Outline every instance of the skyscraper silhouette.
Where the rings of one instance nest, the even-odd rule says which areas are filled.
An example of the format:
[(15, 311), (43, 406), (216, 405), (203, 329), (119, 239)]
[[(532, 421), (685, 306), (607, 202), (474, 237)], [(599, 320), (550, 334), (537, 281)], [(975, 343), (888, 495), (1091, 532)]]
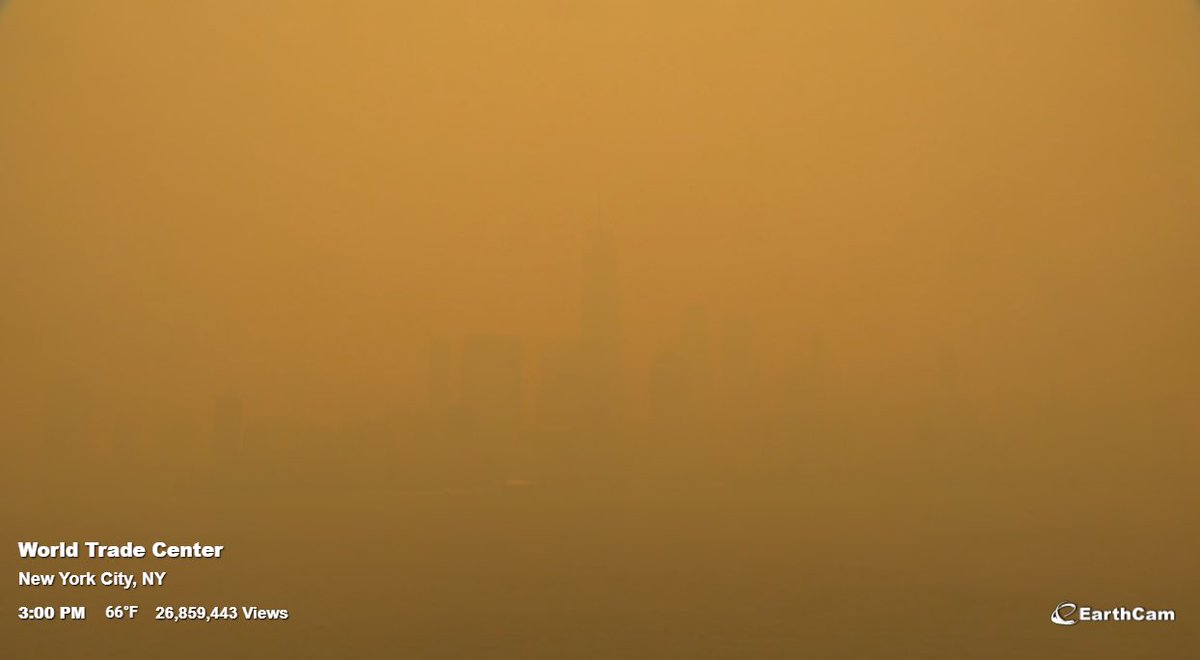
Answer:
[(571, 344), (544, 356), (540, 368), (540, 393), (538, 398), (539, 450), (543, 464), (555, 478), (590, 478), (594, 473), (614, 468), (615, 448), (618, 441), (620, 349), (619, 304), (615, 239), (607, 228), (599, 224), (585, 238), (582, 253), (580, 288), (579, 335)]
[(585, 244), (583, 259), (580, 316), (580, 364), (584, 397), (584, 415), (589, 427), (605, 433), (612, 433), (616, 422), (619, 361), (619, 306), (615, 238), (604, 225), (598, 225)]

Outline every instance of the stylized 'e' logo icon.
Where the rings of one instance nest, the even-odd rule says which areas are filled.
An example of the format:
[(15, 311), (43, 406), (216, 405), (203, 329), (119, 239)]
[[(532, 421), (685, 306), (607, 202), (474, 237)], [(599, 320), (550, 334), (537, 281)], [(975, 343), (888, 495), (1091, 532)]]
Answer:
[(1075, 625), (1077, 621), (1069, 618), (1076, 612), (1077, 608), (1075, 604), (1068, 601), (1063, 601), (1055, 608), (1050, 617), (1050, 620), (1057, 625), (1068, 626)]

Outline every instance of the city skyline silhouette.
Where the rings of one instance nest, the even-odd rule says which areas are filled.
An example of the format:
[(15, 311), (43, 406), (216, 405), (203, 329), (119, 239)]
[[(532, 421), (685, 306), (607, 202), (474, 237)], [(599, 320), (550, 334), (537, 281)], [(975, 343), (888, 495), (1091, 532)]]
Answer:
[[(1200, 13), (1193, 1), (1131, 2), (656, 0), (620, 1), (76, 2), (13, 0), (0, 8), (0, 493), (5, 572), (169, 572), (164, 586), (131, 590), (10, 584), (9, 606), (87, 607), (84, 621), (0, 620), (3, 655), (18, 658), (396, 658), (420, 660), (1198, 658), (1200, 406), (1200, 259)], [(13, 544), (224, 545), (220, 560), (20, 558)], [(1176, 622), (1054, 625), (1047, 615), (1059, 604), (1177, 610)], [(158, 621), (154, 607), (287, 608), (287, 621)], [(103, 616), (123, 604), (142, 607), (137, 621)]]

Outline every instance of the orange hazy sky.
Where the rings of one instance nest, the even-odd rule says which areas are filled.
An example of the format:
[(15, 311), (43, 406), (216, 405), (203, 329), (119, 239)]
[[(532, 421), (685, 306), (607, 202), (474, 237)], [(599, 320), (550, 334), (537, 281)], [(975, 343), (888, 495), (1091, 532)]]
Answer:
[(672, 346), (687, 307), (745, 325), (767, 379), (822, 352), (843, 403), (903, 401), (928, 389), (940, 353), (952, 346), (969, 396), (983, 409), (1029, 406), (1047, 397), (1090, 405), (1177, 406), (1196, 397), (1200, 186), (1200, 7), (1189, 1), (949, 2), (578, 2), (197, 2), (13, 0), (0, 13), (0, 361), (6, 414), (18, 421), (54, 383), (78, 383), (117, 404), (185, 409), (231, 387), (255, 408), (277, 413), (317, 403), (332, 416), (368, 414), (423, 395), (428, 340), (477, 332), (515, 333), (525, 338), (531, 369), (577, 333), (581, 251), (597, 222), (611, 228), (617, 242), (625, 378), (636, 399), (654, 355)]

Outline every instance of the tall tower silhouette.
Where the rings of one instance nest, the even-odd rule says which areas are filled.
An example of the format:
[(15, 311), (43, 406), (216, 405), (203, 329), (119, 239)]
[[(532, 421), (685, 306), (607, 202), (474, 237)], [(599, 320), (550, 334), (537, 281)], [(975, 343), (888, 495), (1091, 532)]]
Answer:
[(619, 307), (615, 240), (611, 232), (599, 223), (588, 239), (583, 252), (580, 322), (581, 342), (581, 367), (585, 398), (585, 414), (588, 424), (599, 430), (610, 431), (616, 417), (619, 355)]
[(618, 396), (620, 352), (619, 305), (615, 240), (607, 228), (598, 223), (585, 237), (581, 257), (578, 337), (562, 350), (546, 354), (540, 366), (540, 392), (538, 398), (538, 421), (539, 443), (537, 450), (543, 465), (557, 478), (590, 477), (615, 466), (615, 449), (619, 414)]

